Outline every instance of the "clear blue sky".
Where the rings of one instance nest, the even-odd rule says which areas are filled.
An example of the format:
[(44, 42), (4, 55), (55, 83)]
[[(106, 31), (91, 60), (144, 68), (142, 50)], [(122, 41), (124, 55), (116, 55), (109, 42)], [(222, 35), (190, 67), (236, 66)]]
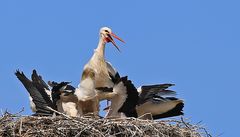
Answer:
[(194, 1), (190, 0), (172, 1), (159, 1), (123, 0), (115, 2), (111, 0), (92, 1), (82, 2), (74, 0), (69, 1), (53, 0), (30, 1), (9, 0), (0, 2), (0, 81), (1, 85), (0, 106), (2, 110), (8, 109), (12, 112), (18, 112), (22, 107), (26, 107), (24, 114), (30, 114), (28, 95), (26, 91), (14, 75), (14, 71), (18, 69), (22, 70), (29, 76), (31, 72), (35, 67), (45, 80), (68, 81), (72, 81), (76, 87), (79, 81), (83, 66), (91, 56), (98, 43), (98, 34), (100, 27), (105, 26), (111, 27), (113, 31), (126, 41), (126, 44), (118, 43), (122, 52), (120, 53), (109, 43), (106, 48), (106, 57), (119, 71), (123, 75), (128, 75), (133, 81), (135, 85), (139, 86), (143, 84), (166, 83), (170, 82), (177, 84), (174, 88), (178, 93), (178, 97), (183, 98), (186, 104), (184, 109), (186, 118), (190, 118), (194, 122), (201, 122), (215, 135), (223, 133), (223, 137), (231, 137), (238, 136), (240, 111), (239, 107), (240, 63), (240, 15), (239, 1), (209, 0)]

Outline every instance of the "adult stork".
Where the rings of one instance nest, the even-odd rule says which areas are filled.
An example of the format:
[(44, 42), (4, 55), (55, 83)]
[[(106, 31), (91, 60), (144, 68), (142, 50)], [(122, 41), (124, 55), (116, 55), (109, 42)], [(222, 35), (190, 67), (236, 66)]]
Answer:
[(166, 89), (171, 86), (173, 86), (173, 84), (166, 84), (146, 85), (142, 86), (137, 90), (130, 80), (129, 81), (127, 77), (123, 77), (114, 85), (113, 90), (117, 95), (110, 99), (111, 101), (111, 105), (104, 110), (108, 109), (108, 113), (107, 113), (106, 117), (135, 117), (150, 118), (145, 114), (150, 114), (151, 118), (155, 119), (164, 118), (181, 115), (183, 114), (182, 110), (184, 106), (183, 100), (173, 97), (175, 93), (175, 91), (170, 90)]
[[(90, 60), (88, 62), (84, 67), (80, 83), (75, 93), (78, 98), (79, 102), (79, 104), (83, 110), (83, 114), (92, 113), (97, 116), (99, 109), (99, 101), (105, 99), (111, 98), (112, 96), (112, 88), (114, 84), (114, 78), (120, 76), (115, 72), (117, 71), (113, 71), (113, 68), (110, 63), (106, 62), (105, 57), (105, 45), (110, 42), (120, 51), (118, 46), (116, 44), (112, 37), (116, 38), (122, 42), (124, 42), (123, 40), (113, 33), (111, 29), (107, 27), (104, 27), (100, 29), (99, 36), (99, 42), (97, 47), (94, 51), (94, 53)], [(101, 92), (103, 88), (106, 91), (111, 91), (107, 93), (105, 92)]]
[[(46, 84), (40, 75), (38, 75), (36, 70), (33, 70), (32, 76), (32, 80), (28, 79), (22, 71), (21, 73), (18, 69), (15, 74), (27, 90), (29, 94), (30, 104), (30, 106), (32, 110), (35, 114), (33, 115), (41, 115), (48, 116), (53, 115), (54, 111), (51, 110), (55, 110), (66, 114), (72, 116), (77, 116), (79, 108), (77, 110), (76, 102), (77, 104), (77, 98), (73, 93), (75, 92), (75, 88), (70, 85), (69, 86), (69, 82), (63, 82), (59, 83), (53, 82), (49, 82), (50, 86), (50, 87)], [(50, 89), (52, 86), (51, 90)]]

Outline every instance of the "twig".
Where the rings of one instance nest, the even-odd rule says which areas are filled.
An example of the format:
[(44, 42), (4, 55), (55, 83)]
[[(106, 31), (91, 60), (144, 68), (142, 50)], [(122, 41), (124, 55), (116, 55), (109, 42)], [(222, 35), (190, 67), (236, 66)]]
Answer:
[(65, 117), (69, 119), (73, 119), (71, 117), (65, 114), (55, 110), (50, 107), (47, 106), (46, 108), (56, 113)]
[(21, 117), (20, 121), (19, 134), (21, 136), (22, 136), (21, 131), (22, 133), (22, 119)]
[(90, 127), (94, 124), (98, 122), (100, 120), (96, 121), (87, 126), (76, 135), (74, 136), (76, 137), (80, 136), (82, 132), (86, 130), (86, 129)]
[(190, 128), (186, 122), (184, 120), (182, 116), (181, 119), (181, 120), (184, 125), (188, 128), (190, 129)]
[(24, 113), (24, 107), (17, 113), (13, 115), (18, 115), (22, 113), (23, 111)]
[(151, 121), (153, 119), (152, 116), (152, 114), (150, 113), (145, 113), (145, 114), (140, 116), (140, 117), (137, 118), (140, 119), (144, 118), (144, 117), (149, 115), (151, 117)]
[(203, 128), (199, 128), (202, 129), (204, 131), (207, 136), (208, 137), (212, 137), (212, 135), (208, 133), (208, 132), (205, 128), (201, 127)]

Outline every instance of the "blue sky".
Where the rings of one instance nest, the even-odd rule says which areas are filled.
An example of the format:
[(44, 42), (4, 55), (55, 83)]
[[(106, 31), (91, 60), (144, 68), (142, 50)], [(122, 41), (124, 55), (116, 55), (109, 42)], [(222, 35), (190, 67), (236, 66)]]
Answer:
[(31, 72), (35, 67), (45, 80), (66, 81), (71, 81), (76, 87), (79, 82), (83, 66), (93, 54), (93, 49), (97, 47), (99, 29), (104, 26), (108, 26), (118, 35), (127, 42), (126, 44), (118, 43), (122, 52), (120, 53), (109, 43), (106, 48), (106, 57), (119, 71), (123, 75), (128, 75), (135, 85), (139, 86), (143, 84), (166, 83), (175, 83), (176, 85), (173, 89), (178, 92), (178, 97), (183, 98), (186, 104), (184, 109), (186, 118), (190, 118), (193, 122), (197, 122), (201, 121), (215, 136), (221, 134), (221, 136), (228, 137), (238, 136), (240, 109), (239, 111), (240, 54), (240, 34), (239, 1), (230, 0), (226, 1), (222, 0), (210, 0), (192, 1), (188, 0), (176, 1), (163, 1), (123, 0), (115, 2), (110, 0), (100, 1), (88, 1), (82, 2), (74, 0), (70, 1), (53, 0), (49, 1), (44, 0), (40, 1), (25, 1), (10, 0), (0, 2), (0, 80), (1, 86), (0, 109), (4, 110), (7, 109), (12, 112), (18, 112), (22, 107), (26, 107), (24, 114), (31, 114), (29, 107), (28, 94), (24, 88), (14, 75), (14, 71), (17, 69), (23, 70), (29, 77)]

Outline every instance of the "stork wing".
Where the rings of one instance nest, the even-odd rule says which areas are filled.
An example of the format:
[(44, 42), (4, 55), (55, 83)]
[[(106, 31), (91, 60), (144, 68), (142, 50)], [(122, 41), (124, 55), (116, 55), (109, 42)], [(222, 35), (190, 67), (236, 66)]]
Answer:
[(176, 85), (174, 84), (170, 84), (166, 83), (168, 84), (160, 84), (148, 85), (144, 85), (140, 87), (140, 90), (146, 91), (144, 90), (149, 91), (154, 91), (159, 90), (157, 91), (161, 90), (166, 89), (170, 87)]
[(48, 106), (53, 107), (52, 100), (51, 102), (50, 98), (46, 92), (45, 93), (44, 86), (38, 83), (38, 84), (35, 83), (28, 79), (24, 74), (24, 73), (17, 70), (15, 74), (17, 77), (21, 82), (27, 90), (30, 95), (31, 96), (36, 107), (36, 114), (39, 115), (51, 115), (52, 113), (53, 112), (46, 108)]
[(127, 97), (124, 103), (120, 109), (117, 111), (122, 112), (128, 117), (137, 117), (136, 106), (138, 103), (138, 99), (139, 99), (137, 90), (135, 86), (133, 85), (132, 81), (127, 78), (127, 76), (125, 77), (123, 77), (120, 79), (123, 83), (126, 88)]
[[(95, 88), (98, 95), (99, 100), (103, 100), (108, 99), (108, 100), (112, 98), (116, 95), (113, 91), (113, 87), (97, 87)], [(118, 82), (119, 82), (120, 78), (120, 76), (118, 72), (116, 70), (111, 64), (110, 62), (104, 62), (106, 63), (109, 76), (110, 77), (113, 84), (113, 85)]]
[[(167, 97), (166, 99), (165, 97), (163, 102), (161, 101), (156, 104), (159, 109), (161, 108), (161, 110), (160, 111), (164, 113), (157, 112), (159, 113), (153, 115), (153, 119), (165, 118), (170, 117), (182, 115), (184, 114), (183, 111), (184, 104), (183, 100), (177, 99), (179, 98), (171, 97)], [(154, 98), (155, 100), (156, 102), (156, 98)]]
[[(59, 95), (55, 93), (54, 95), (52, 92), (53, 91), (50, 91), (48, 86), (44, 81), (40, 75), (38, 75), (37, 71), (34, 69), (32, 73), (32, 82), (33, 84), (38, 90), (39, 91), (42, 93), (43, 93), (43, 97), (45, 98), (46, 102), (51, 102), (47, 105), (53, 109), (57, 110), (56, 102), (55, 101), (60, 98), (58, 97)], [(56, 100), (54, 101), (53, 102), (53, 97)], [(48, 96), (45, 95), (47, 94)]]
[(42, 87), (48, 90), (50, 90), (48, 85), (44, 82), (41, 76), (37, 74), (37, 72), (34, 68), (31, 78), (32, 76), (32, 81), (35, 83), (37, 83), (41, 85)]
[(138, 92), (140, 93), (139, 98), (139, 104), (141, 104), (145, 102), (149, 99), (154, 98), (152, 97), (156, 95), (160, 96), (171, 95), (175, 95), (176, 93), (176, 92), (171, 90), (167, 90), (167, 88), (174, 85), (175, 84), (157, 84), (155, 85), (145, 85), (138, 88)]
[(144, 114), (148, 113), (152, 114), (154, 120), (155, 119), (163, 118), (181, 115), (183, 115), (183, 111), (184, 103), (183, 101), (177, 98), (173, 97), (163, 97), (165, 96), (174, 95), (177, 93), (174, 91), (166, 89), (168, 88), (174, 85), (175, 84), (160, 84), (158, 85), (152, 85), (144, 86), (140, 87), (138, 91), (140, 92), (139, 99), (139, 103), (137, 107), (137, 110), (138, 116), (144, 115)]
[(107, 67), (109, 74), (110, 78), (111, 78), (113, 83), (115, 83), (119, 81), (120, 80), (120, 76), (118, 72), (116, 70), (111, 64), (111, 63), (106, 61)]
[(109, 109), (109, 111), (107, 115), (107, 117), (119, 117), (118, 111), (119, 112), (121, 112), (125, 114), (125, 116), (130, 117), (137, 117), (136, 109), (135, 108), (138, 102), (138, 94), (137, 90), (130, 80), (128, 80), (127, 76), (125, 77), (121, 77), (118, 82), (116, 82), (113, 88), (113, 93), (114, 93), (117, 95), (110, 99), (111, 101), (111, 106), (104, 110)]
[(179, 98), (172, 97), (168, 97), (164, 98), (160, 96), (154, 96), (154, 97), (150, 99), (142, 104), (139, 104), (137, 107), (138, 116), (140, 116), (148, 113), (152, 114), (153, 118), (154, 119), (165, 118), (175, 116), (183, 115), (183, 110), (184, 104), (183, 100), (177, 99)]

